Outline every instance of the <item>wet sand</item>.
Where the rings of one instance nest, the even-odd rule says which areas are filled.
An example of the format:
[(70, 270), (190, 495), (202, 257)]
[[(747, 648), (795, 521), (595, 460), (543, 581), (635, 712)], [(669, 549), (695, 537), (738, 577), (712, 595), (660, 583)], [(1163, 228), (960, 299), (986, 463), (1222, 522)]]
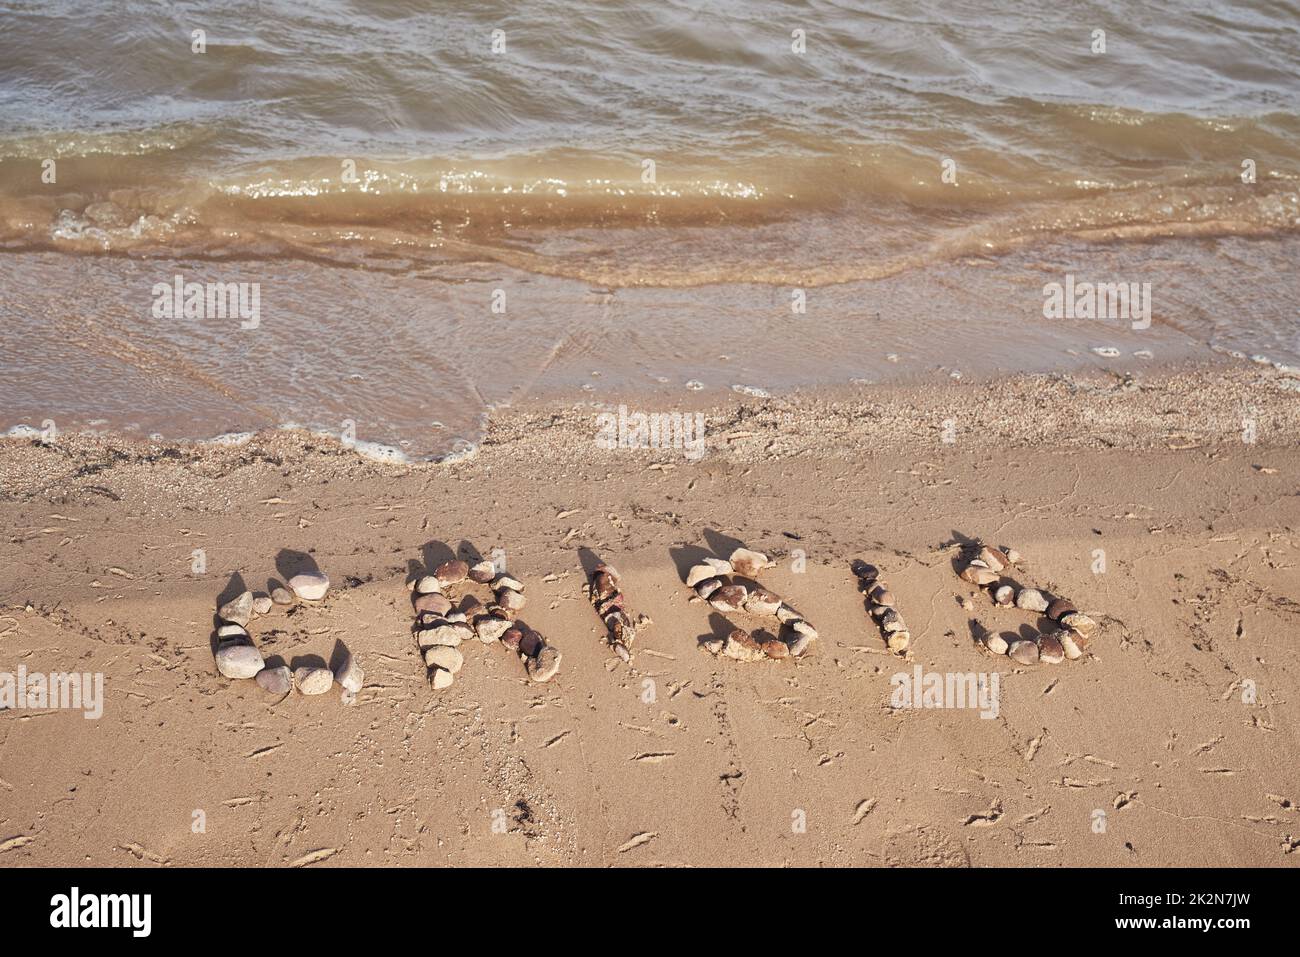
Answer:
[[(9, 533), (0, 544), (0, 652), (5, 670), (103, 672), (104, 717), (19, 709), (0, 718), (0, 864), (213, 865), (509, 864), (1152, 865), (1289, 865), (1297, 859), (1297, 648), (1298, 403), (1289, 378), (1266, 369), (1214, 369), (1155, 377), (1057, 376), (921, 389), (864, 389), (731, 401), (706, 410), (706, 453), (693, 462), (677, 450), (596, 449), (593, 405), (537, 404), (498, 414), (477, 456), (443, 465), (384, 466), (306, 433), (267, 432), (238, 447), (143, 445), (65, 435), (52, 447), (11, 439), (0, 445), (1, 516)], [(564, 653), (558, 677), (538, 686), (501, 646), (469, 642), (454, 686), (433, 692), (410, 633), (409, 578), (452, 555), (500, 549), (530, 598), (522, 617)], [(229, 682), (212, 665), (212, 612), (233, 578), (261, 589), (293, 552), (309, 554), (335, 583), (324, 602), (255, 618), (249, 629), (268, 658), (329, 663), (346, 648), (367, 670), (366, 686), (350, 706), (337, 693), (276, 701), (251, 681)], [(682, 584), (690, 563), (741, 543), (779, 560), (762, 583), (805, 612), (821, 634), (804, 659), (753, 664), (713, 658), (697, 644), (731, 627)], [(1033, 616), (996, 607), (953, 572), (963, 541), (1014, 545), (1025, 557), (1023, 581), (1071, 598), (1103, 626), (1088, 658), (1029, 668), (979, 650), (976, 630), (1019, 631)], [(997, 717), (969, 709), (893, 710), (891, 676), (922, 671), (1000, 675)], [(654, 622), (640, 631), (629, 667), (616, 658), (582, 590), (586, 554), (617, 564), (630, 604)], [(853, 583), (853, 559), (880, 565), (913, 629), (909, 658), (890, 656)], [(207, 560), (203, 575), (190, 572), (196, 548)]]

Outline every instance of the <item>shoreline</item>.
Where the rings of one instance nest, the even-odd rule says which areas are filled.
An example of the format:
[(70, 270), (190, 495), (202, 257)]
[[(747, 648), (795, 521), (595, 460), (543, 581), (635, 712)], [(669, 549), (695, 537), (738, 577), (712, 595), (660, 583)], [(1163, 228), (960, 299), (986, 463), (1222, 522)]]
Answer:
[[(262, 454), (302, 456), (354, 453), (357, 460), (379, 468), (412, 469), (451, 467), (517, 448), (532, 455), (596, 457), (613, 452), (689, 461), (680, 446), (597, 448), (602, 414), (624, 410), (649, 416), (704, 415), (700, 456), (737, 460), (810, 454), (836, 457), (855, 453), (854, 441), (867, 440), (869, 449), (894, 451), (940, 445), (977, 449), (1042, 446), (1050, 448), (1184, 448), (1243, 440), (1247, 429), (1254, 430), (1249, 444), (1286, 445), (1300, 435), (1300, 373), (1209, 360), (1141, 374), (1106, 372), (1024, 374), (989, 380), (925, 385), (848, 385), (799, 389), (772, 395), (710, 392), (670, 398), (654, 391), (630, 392), (618, 399), (555, 397), (521, 401), (492, 411), (481, 443), (433, 459), (410, 459), (391, 447), (359, 440), (346, 441), (327, 432), (289, 427), (226, 435), (199, 441), (156, 441), (110, 432), (58, 432), (55, 445), (74, 457), (161, 458), (222, 462)], [(42, 445), (38, 428), (15, 429), (0, 437), (0, 458), (8, 461)], [(5, 493), (22, 487), (21, 476), (0, 472)]]

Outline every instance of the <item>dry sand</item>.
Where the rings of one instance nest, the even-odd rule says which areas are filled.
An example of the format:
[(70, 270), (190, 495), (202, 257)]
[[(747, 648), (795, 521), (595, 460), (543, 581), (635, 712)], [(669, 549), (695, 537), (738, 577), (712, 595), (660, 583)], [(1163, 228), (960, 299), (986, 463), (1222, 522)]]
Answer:
[[(720, 865), (1296, 865), (1300, 846), (1300, 661), (1297, 550), (1300, 402), (1293, 380), (1268, 370), (1215, 368), (1143, 380), (1038, 378), (991, 384), (737, 400), (708, 414), (708, 454), (692, 463), (677, 452), (594, 449), (594, 408), (554, 404), (501, 413), (479, 454), (460, 463), (413, 467), (375, 464), (318, 438), (281, 432), (232, 448), (140, 446), (76, 437), (0, 444), (4, 538), (0, 550), (0, 670), (103, 672), (104, 716), (20, 709), (0, 716), (0, 865)], [(430, 562), (501, 547), (531, 600), (522, 617), (564, 653), (558, 678), (537, 686), (503, 647), (467, 643), (465, 666), (450, 690), (431, 691), (413, 639), (407, 581)], [(335, 584), (324, 602), (256, 618), (249, 629), (267, 656), (296, 664), (356, 654), (368, 678), (354, 705), (332, 694), (274, 700), (251, 681), (228, 682), (213, 668), (212, 612), (234, 575), (260, 589), (292, 552), (309, 553)], [(731, 627), (681, 584), (689, 563), (742, 542), (781, 560), (762, 582), (806, 613), (822, 634), (804, 660), (747, 664), (710, 657), (697, 642)], [(1089, 658), (1029, 668), (984, 653), (971, 637), (978, 626), (1009, 632), (1034, 623), (1032, 614), (996, 608), (953, 574), (959, 544), (976, 538), (1017, 547), (1026, 557), (1022, 580), (1071, 598), (1104, 626)], [(998, 717), (969, 709), (893, 710), (891, 675), (922, 671), (999, 673)], [(628, 667), (613, 655), (583, 591), (582, 549), (619, 566), (630, 605), (650, 617)], [(889, 656), (848, 570), (853, 558), (879, 564), (913, 630), (909, 658)], [(206, 573), (191, 574), (193, 550), (205, 552)]]

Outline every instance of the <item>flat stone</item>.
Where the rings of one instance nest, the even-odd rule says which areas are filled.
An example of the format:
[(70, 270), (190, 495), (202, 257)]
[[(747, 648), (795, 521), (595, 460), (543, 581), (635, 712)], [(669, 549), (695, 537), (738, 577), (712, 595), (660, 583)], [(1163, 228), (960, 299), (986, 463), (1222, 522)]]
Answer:
[(496, 593), (496, 604), (505, 609), (516, 613), (524, 607), (526, 603), (526, 599), (524, 595), (516, 591), (504, 588)]
[(983, 547), (976, 558), (993, 571), (1001, 571), (1010, 564), (1006, 555), (999, 549), (988, 547)]
[(981, 587), (998, 581), (998, 574), (989, 568), (972, 564), (960, 571), (960, 577), (967, 582)]
[(765, 554), (745, 548), (738, 548), (730, 555), (729, 560), (732, 567), (737, 574), (750, 578), (755, 578), (765, 569), (775, 565)]
[(1009, 645), (1006, 639), (1002, 636), (996, 633), (990, 633), (984, 636), (983, 641), (984, 646), (992, 653), (998, 655), (1003, 655), (1007, 654)]
[(264, 660), (259, 650), (252, 645), (241, 641), (234, 641), (218, 649), (215, 658), (218, 671), (224, 676), (231, 679), (243, 679), (255, 677), (265, 666)]
[(707, 601), (712, 595), (712, 594), (724, 586), (721, 579), (715, 577), (706, 579), (694, 586), (696, 594)]
[(689, 569), (686, 580), (687, 587), (695, 588), (699, 583), (708, 579), (716, 577), (718, 573), (711, 565), (701, 563), (693, 566)]
[(265, 615), (270, 612), (274, 604), (271, 596), (259, 593), (253, 596), (252, 610), (257, 615)]
[(447, 615), (453, 607), (451, 601), (443, 595), (437, 592), (421, 594), (414, 600), (414, 609), (417, 613), (422, 612), (429, 612), (440, 615)]
[(474, 636), (473, 629), (464, 623), (456, 622), (450, 622), (417, 631), (417, 643), (421, 649), (436, 645), (455, 647)]
[(764, 616), (774, 616), (781, 605), (781, 599), (773, 593), (763, 588), (757, 588), (749, 593), (744, 601), (743, 606), (745, 610), (753, 614)]
[(783, 624), (787, 624), (802, 618), (801, 614), (787, 604), (784, 603), (777, 609), (776, 614), (777, 619)]
[(903, 654), (910, 645), (910, 632), (904, 628), (900, 630), (889, 633), (886, 639), (887, 648), (895, 654)]
[(800, 634), (796, 633), (795, 638), (789, 643), (790, 652), (793, 657), (802, 657), (813, 642), (813, 636), (806, 634)]
[(308, 572), (295, 575), (289, 580), (288, 585), (299, 599), (311, 601), (317, 601), (323, 599), (328, 590), (330, 583), (327, 576), (319, 572)]
[(747, 632), (742, 629), (735, 629), (727, 637), (721, 648), (721, 653), (725, 656), (737, 660), (750, 662), (762, 660), (767, 657), (762, 645), (758, 642)]
[(879, 576), (879, 567), (859, 559), (851, 562), (851, 570), (853, 574), (861, 580), (863, 584), (869, 587)]
[(430, 679), (431, 685), (434, 690), (443, 690), (451, 686), (454, 682), (454, 675), (450, 672), (441, 668), (435, 668), (432, 672)]
[(335, 679), (344, 690), (353, 694), (357, 693), (362, 689), (364, 680), (364, 671), (350, 652), (343, 663), (335, 674)]
[(498, 641), (511, 627), (511, 620), (492, 616), (480, 616), (475, 621), (474, 626), (476, 634), (480, 641), (486, 644)]
[(443, 587), (435, 575), (426, 575), (418, 579), (414, 584), (414, 594), (419, 595), (441, 593)]
[(1076, 660), (1084, 655), (1087, 648), (1087, 641), (1075, 632), (1063, 631), (1056, 635), (1062, 646), (1063, 652), (1067, 659)]
[(883, 585), (876, 585), (869, 593), (869, 598), (874, 605), (893, 607), (895, 604), (895, 598), (890, 590)]
[(776, 639), (770, 639), (761, 643), (762, 650), (767, 657), (778, 660), (783, 659), (790, 656), (790, 647), (785, 643)]
[(993, 591), (993, 598), (998, 605), (1005, 607), (1009, 607), (1014, 605), (1016, 595), (1014, 587), (1010, 585), (1003, 585), (996, 587)]
[(526, 657), (531, 658), (537, 655), (544, 645), (544, 640), (538, 632), (529, 630), (522, 633), (521, 639), (519, 643), (519, 652)]
[(291, 591), (282, 586), (275, 586), (271, 592), (271, 598), (274, 604), (281, 605), (294, 605), (295, 599)]
[(443, 669), (454, 675), (460, 670), (463, 665), (464, 659), (463, 655), (456, 647), (442, 646), (435, 646), (430, 648), (425, 652), (424, 659), (426, 666)]
[(799, 619), (790, 622), (789, 627), (797, 634), (806, 636), (812, 639), (816, 639), (818, 634), (811, 624), (805, 620)]
[(1046, 612), (1048, 617), (1055, 621), (1059, 621), (1063, 615), (1077, 611), (1073, 603), (1064, 598), (1059, 598), (1052, 601), (1048, 606)]
[(295, 670), (293, 675), (295, 684), (301, 694), (306, 695), (319, 695), (328, 692), (334, 683), (334, 675), (328, 668), (305, 666)]
[(1076, 611), (1062, 615), (1058, 621), (1061, 626), (1076, 632), (1086, 638), (1091, 638), (1097, 627), (1096, 622), (1085, 614)]
[(733, 612), (741, 607), (747, 596), (747, 590), (743, 585), (734, 584), (724, 586), (716, 590), (708, 599), (711, 605), (720, 612)]
[(1055, 635), (1045, 635), (1038, 641), (1041, 662), (1048, 664), (1059, 664), (1066, 658), (1062, 642)]
[(468, 577), (469, 565), (463, 561), (454, 559), (443, 563), (435, 569), (434, 576), (443, 587), (463, 582)]
[(496, 577), (492, 584), (492, 588), (499, 598), (500, 594), (503, 589), (515, 592), (524, 592), (524, 586), (522, 582), (511, 576), (504, 573)]
[(490, 583), (496, 575), (496, 570), (495, 566), (491, 560), (482, 560), (469, 567), (467, 574), (468, 578), (475, 583), (484, 584)]
[(894, 608), (890, 607), (879, 617), (879, 625), (884, 632), (891, 633), (906, 629), (902, 618)]
[(218, 610), (217, 615), (221, 620), (243, 626), (248, 625), (253, 609), (253, 596), (250, 590), (244, 592), (222, 605)]
[(1040, 656), (1039, 645), (1035, 642), (1030, 640), (1022, 639), (1010, 643), (1007, 654), (1014, 660), (1024, 665), (1033, 665), (1038, 663)]
[(523, 631), (517, 627), (512, 627), (505, 632), (501, 637), (501, 643), (511, 651), (519, 652), (523, 637)]
[(223, 639), (235, 637), (249, 638), (249, 634), (244, 626), (231, 623), (220, 625), (216, 632), (218, 639)]
[(1024, 588), (1016, 595), (1015, 602), (1017, 608), (1035, 612), (1045, 612), (1049, 606), (1047, 600), (1039, 590), (1032, 588)]
[(731, 574), (735, 571), (730, 561), (711, 557), (702, 558), (702, 563), (708, 565), (715, 570), (715, 575), (722, 576), (726, 576)]
[(275, 668), (264, 668), (256, 676), (256, 680), (260, 687), (269, 693), (280, 696), (289, 694), (293, 687), (293, 677), (289, 668), (283, 665)]
[(535, 658), (530, 658), (526, 666), (529, 675), (534, 682), (541, 683), (551, 680), (558, 671), (562, 657), (559, 651), (553, 647), (547, 646), (541, 649)]

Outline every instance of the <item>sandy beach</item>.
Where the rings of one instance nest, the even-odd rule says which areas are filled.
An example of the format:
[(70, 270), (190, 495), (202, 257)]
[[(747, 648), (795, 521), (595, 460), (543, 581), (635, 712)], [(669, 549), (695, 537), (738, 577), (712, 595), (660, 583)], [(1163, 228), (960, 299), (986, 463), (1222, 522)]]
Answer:
[[(533, 402), (496, 413), (477, 455), (443, 464), (386, 465), (307, 432), (263, 431), (243, 445), (177, 445), (71, 434), (0, 442), (0, 653), (5, 671), (102, 673), (102, 717), (67, 709), (14, 707), (0, 719), (0, 865), (1017, 865), (1294, 865), (1300, 858), (1295, 702), (1300, 694), (1296, 380), (1271, 369), (1218, 364), (1145, 376), (1055, 375), (929, 387), (808, 392), (701, 407), (705, 424), (703, 450), (598, 448), (595, 403)], [(447, 559), (489, 556), (498, 548), (529, 599), (519, 617), (563, 654), (557, 676), (537, 684), (504, 646), (468, 641), (454, 685), (434, 691), (413, 636), (410, 583)], [(360, 694), (278, 697), (215, 670), (214, 611), (222, 597), (282, 580), (306, 559), (330, 576), (328, 595), (254, 617), (247, 629), (269, 664), (336, 666), (347, 652), (366, 670)], [(805, 614), (820, 635), (802, 658), (750, 663), (715, 657), (699, 646), (753, 620), (717, 612), (683, 584), (691, 565), (744, 544), (776, 561), (761, 583)], [(986, 652), (977, 636), (1039, 628), (1035, 614), (999, 606), (955, 574), (963, 550), (976, 540), (1019, 550), (1018, 581), (1071, 600), (1100, 626), (1081, 659), (1027, 667)], [(895, 675), (997, 675), (995, 710), (894, 707)], [(629, 607), (645, 617), (627, 665), (614, 654), (583, 590), (593, 558), (617, 566)], [(878, 565), (912, 631), (906, 656), (890, 655), (849, 569), (854, 560)]]

